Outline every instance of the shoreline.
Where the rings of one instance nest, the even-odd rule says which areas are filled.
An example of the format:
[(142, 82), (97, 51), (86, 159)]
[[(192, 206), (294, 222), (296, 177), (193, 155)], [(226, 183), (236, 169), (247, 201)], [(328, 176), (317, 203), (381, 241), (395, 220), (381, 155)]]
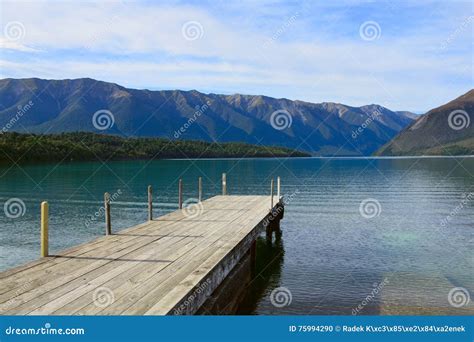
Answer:
[[(147, 162), (170, 161), (224, 161), (229, 160), (227, 161), (252, 160), (279, 160), (283, 159), (300, 160), (318, 159), (327, 160), (392, 160), (425, 159), (459, 159), (474, 158), (474, 155), (460, 155), (458, 156), (356, 156), (352, 157), (342, 156), (311, 156), (307, 157), (299, 156), (286, 156), (264, 157), (219, 157), (211, 158), (213, 157), (199, 158), (165, 158), (145, 159), (147, 158), (139, 159), (117, 159), (107, 160), (106, 163), (129, 162)], [(50, 161), (29, 161), (18, 163), (18, 165), (46, 165), (60, 162), (60, 160), (52, 160)], [(100, 160), (70, 160), (61, 162), (62, 165), (71, 165), (81, 163), (92, 163), (103, 162)], [(5, 162), (0, 162), (0, 168), (4, 166), (12, 166), (11, 163)]]

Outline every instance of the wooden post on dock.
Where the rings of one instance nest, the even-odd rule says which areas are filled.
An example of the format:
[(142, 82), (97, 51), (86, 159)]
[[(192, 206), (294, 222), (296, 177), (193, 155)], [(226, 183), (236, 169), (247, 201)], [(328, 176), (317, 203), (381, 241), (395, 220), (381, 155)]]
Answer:
[(198, 201), (201, 202), (202, 202), (202, 177), (199, 177), (198, 182)]
[(148, 219), (150, 222), (153, 218), (153, 211), (152, 194), (152, 187), (150, 184), (148, 187)]
[(107, 191), (104, 195), (104, 201), (105, 215), (106, 235), (111, 235), (111, 224), (110, 205), (110, 195)]
[(179, 179), (178, 192), (178, 203), (179, 209), (182, 209), (183, 200), (182, 199), (182, 179)]
[(223, 173), (222, 176), (222, 195), (227, 195), (227, 190), (226, 177), (226, 173)]
[(274, 210), (273, 209), (273, 202), (274, 186), (274, 180), (272, 177), (271, 182), (271, 192), (270, 190), (271, 194), (271, 202), (270, 211)]
[(49, 223), (48, 212), (48, 202), (44, 201), (41, 204), (41, 257), (47, 257), (49, 254), (49, 238), (48, 227)]
[(278, 201), (280, 201), (281, 191), (281, 180), (279, 175), (277, 178), (277, 197)]

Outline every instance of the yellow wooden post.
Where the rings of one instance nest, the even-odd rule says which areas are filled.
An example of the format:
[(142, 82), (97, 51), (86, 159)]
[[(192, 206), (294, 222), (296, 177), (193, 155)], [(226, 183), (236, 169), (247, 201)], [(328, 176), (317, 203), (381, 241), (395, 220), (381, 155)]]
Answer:
[(49, 253), (48, 242), (49, 244), (48, 237), (48, 202), (44, 201), (41, 204), (41, 257), (47, 257)]

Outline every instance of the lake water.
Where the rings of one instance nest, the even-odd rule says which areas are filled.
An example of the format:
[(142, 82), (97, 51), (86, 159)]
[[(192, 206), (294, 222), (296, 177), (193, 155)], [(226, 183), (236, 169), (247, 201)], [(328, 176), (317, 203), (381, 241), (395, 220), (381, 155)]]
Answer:
[(268, 194), (271, 177), (282, 176), (282, 192), (288, 199), (282, 224), (283, 238), (269, 246), (262, 238), (258, 244), (258, 274), (251, 285), (238, 313), (247, 314), (453, 314), (472, 312), (474, 296), (474, 193), (474, 158), (455, 158), (331, 159), (305, 158), (301, 159), (187, 160), (134, 161), (128, 162), (50, 164), (0, 167), (0, 202), (8, 204), (13, 197), (22, 200), (26, 208), (17, 219), (14, 211), (0, 215), (0, 265), (1, 270), (38, 258), (39, 252), (39, 205), (42, 200), (48, 200), (50, 207), (50, 247), (53, 253), (104, 234), (103, 217), (95, 218), (102, 204), (103, 194), (106, 190), (117, 197), (112, 210), (113, 230), (125, 228), (146, 220), (146, 186), (152, 184), (156, 198), (155, 216), (177, 209), (177, 180), (181, 177), (184, 183), (184, 199), (197, 196), (197, 177), (203, 176), (204, 198), (220, 193), (220, 173), (227, 172), (228, 192), (232, 194)]

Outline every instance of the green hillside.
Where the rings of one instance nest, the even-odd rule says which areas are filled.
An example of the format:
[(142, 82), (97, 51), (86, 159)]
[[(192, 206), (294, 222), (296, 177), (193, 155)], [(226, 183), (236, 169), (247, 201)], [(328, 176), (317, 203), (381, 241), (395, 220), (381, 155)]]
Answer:
[(0, 162), (4, 163), (40, 161), (63, 161), (126, 160), (176, 158), (216, 158), (233, 157), (238, 158), (261, 157), (287, 157), (308, 156), (308, 154), (290, 149), (279, 147), (269, 147), (238, 143), (213, 143), (198, 141), (191, 141), (171, 140), (156, 138), (125, 138), (117, 136), (78, 132), (80, 133), (66, 133), (54, 135), (42, 135), (11, 133), (0, 134)]

